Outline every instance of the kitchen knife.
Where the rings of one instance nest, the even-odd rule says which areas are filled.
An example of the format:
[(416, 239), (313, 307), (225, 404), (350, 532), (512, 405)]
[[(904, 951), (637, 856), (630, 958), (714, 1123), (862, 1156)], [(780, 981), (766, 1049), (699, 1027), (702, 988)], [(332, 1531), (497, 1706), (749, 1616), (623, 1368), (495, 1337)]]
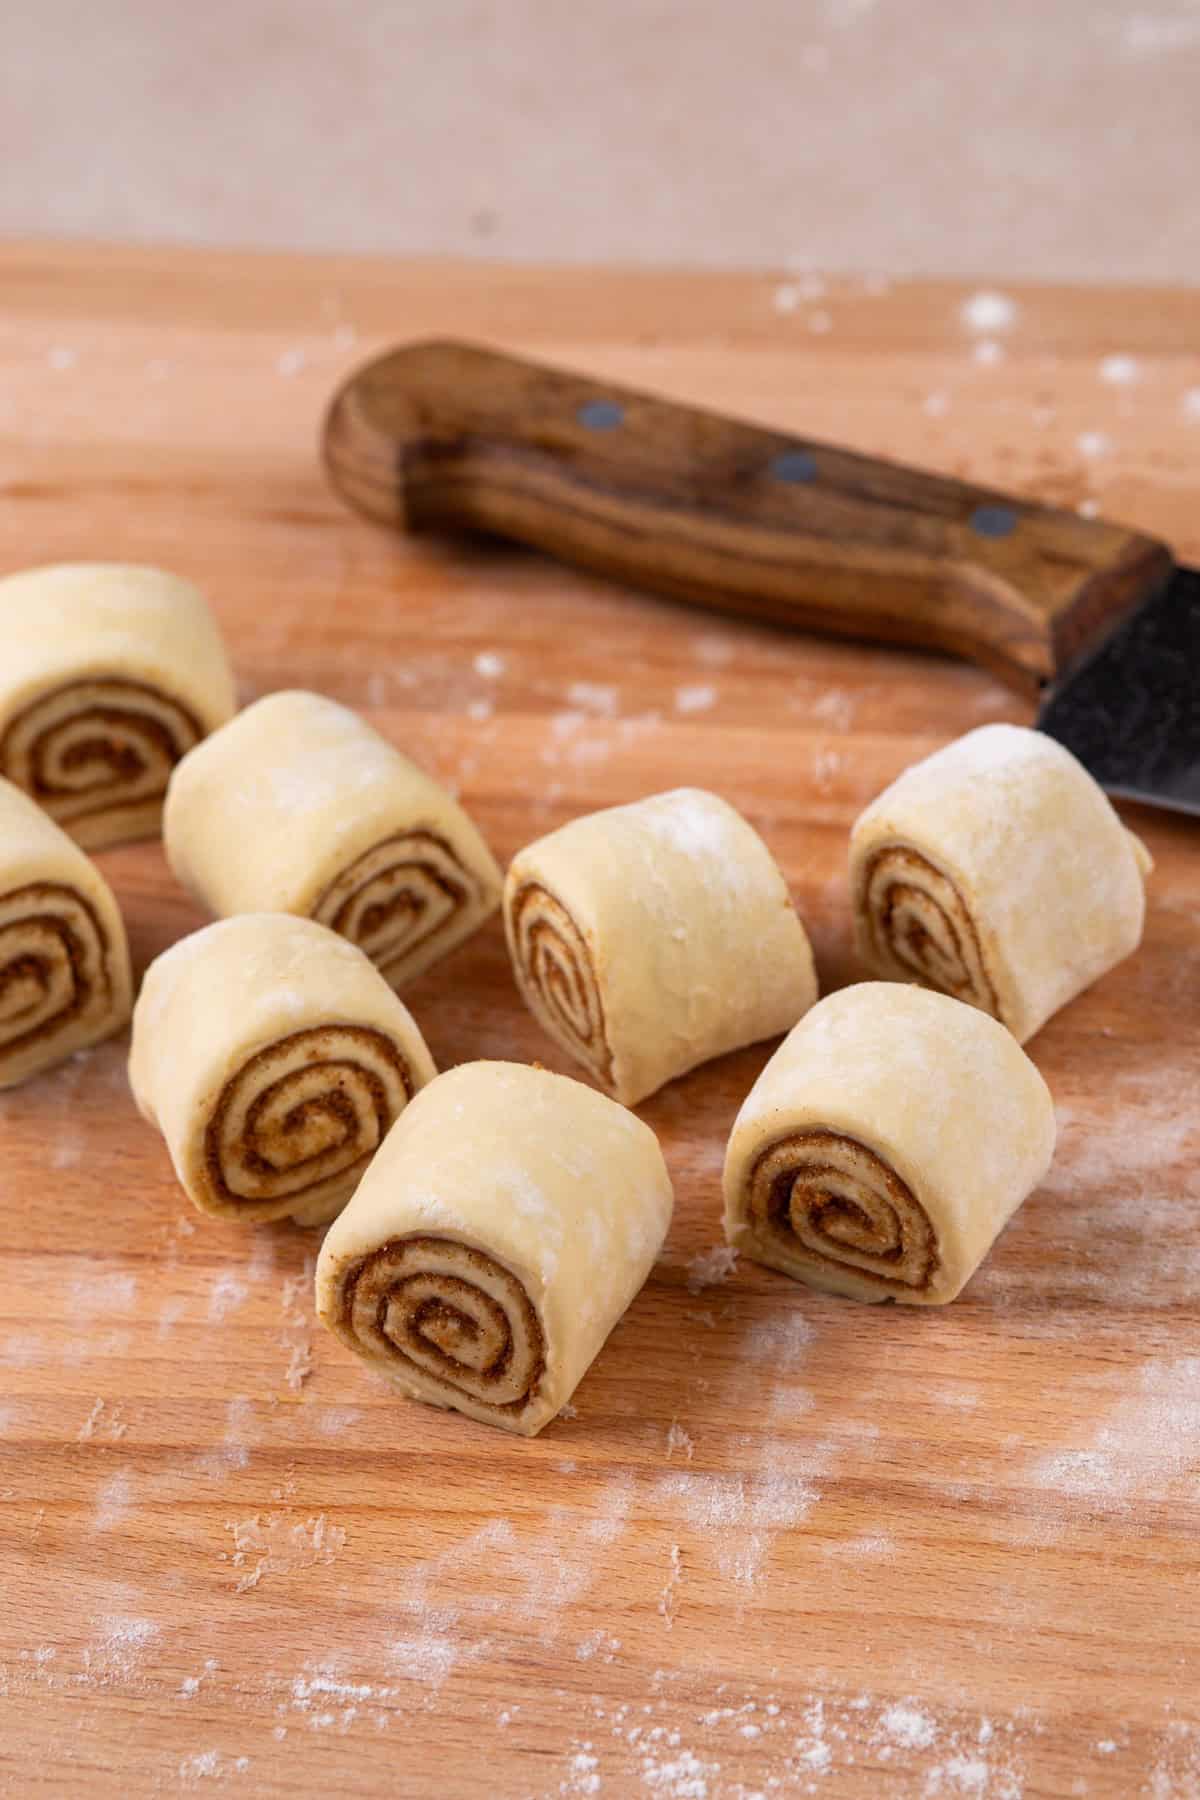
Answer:
[(500, 534), (592, 570), (709, 607), (841, 635), (929, 647), (971, 658), (1041, 704), (1037, 723), (1077, 755), (1107, 790), (1200, 815), (1200, 572), (1178, 568), (1164, 544), (1124, 527), (861, 455), (466, 344), (424, 341), (387, 353), (353, 374), (334, 398), (324, 425), (323, 452), (331, 482), (351, 506), (379, 522), (412, 530), (466, 528)]

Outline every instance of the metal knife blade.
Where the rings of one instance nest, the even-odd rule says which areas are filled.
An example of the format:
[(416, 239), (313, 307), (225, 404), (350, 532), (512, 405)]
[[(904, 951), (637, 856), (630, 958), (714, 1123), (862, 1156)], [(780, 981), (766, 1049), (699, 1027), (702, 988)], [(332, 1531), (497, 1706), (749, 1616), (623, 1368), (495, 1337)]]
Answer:
[(1200, 571), (1178, 567), (1160, 592), (1142, 605), (1094, 654), (1053, 688), (1038, 714), (1037, 725), (1068, 748), (1110, 793), (1200, 816)]

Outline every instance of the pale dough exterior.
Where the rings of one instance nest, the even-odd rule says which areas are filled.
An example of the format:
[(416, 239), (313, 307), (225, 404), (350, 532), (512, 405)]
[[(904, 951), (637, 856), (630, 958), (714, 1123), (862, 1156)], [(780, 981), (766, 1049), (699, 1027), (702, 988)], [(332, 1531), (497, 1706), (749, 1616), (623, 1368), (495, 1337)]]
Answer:
[(112, 891), (88, 857), (24, 792), (0, 779), (0, 1087), (10, 1087), (121, 1030), (130, 1016), (131, 974), (125, 926)]
[[(1024, 1043), (1054, 1012), (1139, 946), (1145, 914), (1144, 880), (1152, 865), (1143, 845), (1126, 830), (1102, 790), (1069, 752), (1042, 732), (999, 723), (975, 730), (904, 772), (858, 819), (851, 837), (850, 870), (859, 954), (874, 973), (896, 980), (918, 979), (885, 942), (881, 951), (878, 905), (873, 910), (867, 884), (874, 859), (887, 852), (914, 852), (954, 889), (977, 939), (974, 1004), (982, 1004), (990, 987), (993, 1002), (986, 1005)], [(935, 889), (941, 885), (918, 871), (914, 880)]]
[[(513, 860), (505, 885), (506, 928), (516, 979), (528, 1004), (544, 1027), (625, 1105), (634, 1103), (702, 1062), (790, 1028), (812, 1004), (818, 992), (811, 948), (779, 868), (761, 838), (731, 805), (712, 793), (684, 788), (585, 816), (526, 847)], [(538, 935), (549, 956), (569, 962), (589, 993), (590, 1024), (572, 1029), (557, 1004), (558, 973), (537, 977)], [(558, 909), (565, 911), (578, 936), (566, 941)], [(535, 895), (530, 923), (523, 923), (526, 893)]]
[[(729, 1142), (724, 1172), (725, 1230), (730, 1245), (817, 1287), (854, 1298), (938, 1305), (953, 1299), (977, 1268), (1006, 1222), (1044, 1176), (1052, 1159), (1056, 1131), (1052, 1098), (1038, 1070), (1005, 1028), (978, 1009), (916, 986), (870, 982), (842, 990), (819, 1003), (783, 1042), (759, 1077), (738, 1115)], [(822, 1147), (813, 1180), (834, 1206), (833, 1233), (826, 1227), (824, 1261), (765, 1238), (748, 1214), (747, 1196), (754, 1168), (778, 1142), (801, 1141), (806, 1133), (827, 1133), (848, 1145), (851, 1180), (845, 1187)], [(853, 1147), (862, 1146), (900, 1179), (931, 1228), (935, 1264), (925, 1284), (908, 1286), (891, 1278), (894, 1262), (862, 1248), (869, 1234), (835, 1213), (839, 1194), (864, 1205)]]
[(175, 876), (211, 911), (224, 917), (248, 910), (316, 915), (366, 950), (396, 987), (410, 980), (472, 934), (499, 906), (501, 874), (478, 829), (452, 796), (350, 710), (317, 694), (287, 690), (258, 700), (186, 758), (171, 779), (164, 819), (165, 848)]
[(324, 1222), (344, 1205), (374, 1151), (410, 1096), (434, 1078), (435, 1066), (410, 1012), (364, 955), (321, 925), (282, 914), (244, 914), (209, 926), (171, 946), (148, 969), (134, 1014), (129, 1073), (137, 1108), (164, 1136), (178, 1179), (193, 1203), (208, 1214), (248, 1221), (291, 1216), (304, 1225)]
[(188, 581), (162, 570), (134, 565), (78, 563), (31, 569), (0, 580), (0, 772), (23, 787), (86, 848), (158, 833), (169, 769), (196, 741), (231, 718), (236, 704), (232, 677), (218, 628), (203, 595)]
[[(349, 1205), (325, 1238), (317, 1268), (317, 1312), (340, 1338), (411, 1396), (532, 1437), (565, 1405), (609, 1334), (642, 1286), (665, 1238), (672, 1211), (672, 1188), (656, 1137), (636, 1116), (580, 1082), (539, 1069), (511, 1063), (477, 1062), (444, 1074), (423, 1091), (398, 1121)], [(436, 1245), (461, 1247), (463, 1276), (496, 1287), (488, 1272), (472, 1269), (469, 1253), (480, 1252), (494, 1271), (517, 1281), (538, 1323), (543, 1366), (534, 1392), (521, 1394), (503, 1410), (479, 1395), (455, 1390), (453, 1369), (436, 1382), (385, 1340), (364, 1344), (346, 1318), (347, 1284), (358, 1265), (413, 1237), (426, 1246), (427, 1263), (445, 1262)], [(474, 1304), (468, 1296), (457, 1301), (454, 1277), (445, 1291), (449, 1304)], [(469, 1354), (470, 1342), (446, 1340), (450, 1348)]]

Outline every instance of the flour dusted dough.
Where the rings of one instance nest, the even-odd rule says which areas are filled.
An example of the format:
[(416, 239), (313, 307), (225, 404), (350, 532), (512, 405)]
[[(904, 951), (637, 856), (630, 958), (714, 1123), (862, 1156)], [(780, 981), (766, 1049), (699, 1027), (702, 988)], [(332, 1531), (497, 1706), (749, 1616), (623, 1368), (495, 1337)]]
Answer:
[(121, 1029), (130, 1015), (131, 979), (125, 927), (111, 890), (86, 854), (20, 790), (0, 778), (0, 1088), (10, 1087)]
[(724, 800), (698, 789), (680, 789), (580, 818), (520, 851), (509, 870), (505, 891), (506, 928), (516, 979), (529, 1006), (546, 1030), (621, 1101), (631, 1105), (703, 1061), (790, 1028), (814, 1001), (817, 989), (811, 949), (778, 867), (754, 829)]
[(410, 1099), (436, 1072), (412, 1015), (362, 953), (314, 922), (278, 914), (245, 914), (210, 926), (176, 943), (149, 967), (134, 1014), (129, 1078), (139, 1110), (165, 1137), (179, 1181), (200, 1211), (251, 1222), (289, 1216), (304, 1224), (323, 1223), (344, 1206), (374, 1151)]
[(201, 593), (177, 575), (148, 567), (79, 563), (28, 570), (0, 580), (0, 773), (24, 789), (86, 849), (157, 834), (170, 768), (198, 741), (232, 715), (235, 703), (232, 677), (215, 622)]
[(249, 707), (182, 762), (171, 781), (164, 821), (166, 852), (175, 875), (217, 915), (266, 910), (313, 916), (364, 950), (395, 986), (402, 986), (473, 933), (499, 905), (501, 874), (474, 823), (448, 793), (347, 708), (313, 693), (290, 691), (270, 695)]
[(901, 774), (860, 816), (851, 837), (850, 869), (859, 953), (871, 971), (891, 979), (917, 981), (952, 994), (1000, 1018), (1023, 1043), (1056, 1011), (1137, 947), (1143, 930), (1145, 878), (1152, 864), (1142, 844), (1125, 829), (1100, 787), (1064, 747), (1040, 732), (1000, 723), (975, 730)]
[(642, 1122), (614, 1102), (569, 1078), (518, 1064), (479, 1061), (443, 1074), (420, 1094), (396, 1124), (348, 1207), (326, 1236), (316, 1270), (319, 1316), (345, 1343), (412, 1397), (532, 1437), (566, 1404), (610, 1332), (645, 1281), (667, 1231), (672, 1209), (672, 1188), (656, 1138)]
[(814, 1286), (857, 1299), (939, 1304), (953, 1299), (972, 1275), (1009, 1218), (1047, 1172), (1055, 1144), (1055, 1118), (1050, 1094), (1034, 1065), (1003, 1026), (973, 1007), (915, 986), (871, 982), (840, 991), (816, 1005), (783, 1042), (752, 1089), (735, 1122), (724, 1167), (725, 1225), (728, 1242), (743, 1253)]

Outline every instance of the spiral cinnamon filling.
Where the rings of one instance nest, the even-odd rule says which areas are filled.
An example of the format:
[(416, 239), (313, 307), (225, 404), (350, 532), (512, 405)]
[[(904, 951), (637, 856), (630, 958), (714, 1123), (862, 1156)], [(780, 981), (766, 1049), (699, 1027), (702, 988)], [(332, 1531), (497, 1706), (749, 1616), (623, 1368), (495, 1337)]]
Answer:
[(875, 966), (882, 972), (934, 988), (1001, 1018), (999, 999), (987, 969), (977, 927), (955, 884), (916, 850), (903, 846), (890, 846), (877, 851), (867, 864), (860, 883), (860, 913)]
[(541, 1322), (519, 1278), (509, 1269), (481, 1249), (439, 1236), (415, 1235), (391, 1239), (348, 1269), (342, 1281), (339, 1330), (347, 1342), (430, 1398), (448, 1405), (465, 1398), (497, 1414), (517, 1414), (536, 1400), (546, 1363), (546, 1345)]
[(565, 1044), (605, 1085), (612, 1085), (612, 1054), (607, 1039), (603, 1005), (589, 946), (572, 917), (559, 900), (539, 883), (528, 882), (518, 890), (511, 903), (510, 922), (516, 973), (528, 1004), (547, 1030)]
[(794, 1132), (776, 1141), (759, 1155), (747, 1178), (742, 1205), (760, 1240), (781, 1267), (819, 1276), (821, 1270), (837, 1269), (878, 1287), (881, 1293), (928, 1289), (939, 1266), (938, 1244), (931, 1222), (910, 1188), (882, 1158), (858, 1141), (834, 1130), (815, 1128)]
[(56, 822), (86, 843), (99, 844), (108, 830), (149, 828), (154, 822), (175, 763), (204, 736), (200, 723), (187, 708), (148, 684), (112, 677), (100, 677), (69, 683), (43, 694), (10, 721), (0, 737), (0, 773), (31, 795)]
[(211, 1210), (244, 1218), (274, 1218), (290, 1212), (316, 1223), (348, 1197), (366, 1165), (415, 1089), (406, 1059), (386, 1035), (368, 1027), (338, 1024), (300, 1030), (255, 1053), (225, 1084), (205, 1130), (203, 1150), (207, 1198)]
[(437, 938), (454, 938), (463, 912), (478, 898), (478, 883), (462, 865), (448, 842), (437, 834), (415, 830), (382, 841), (343, 870), (314, 905), (311, 917), (353, 942), (393, 979), (417, 958), (422, 967), (437, 954)]
[(0, 1076), (6, 1061), (25, 1055), (40, 1041), (60, 1038), (62, 1054), (93, 1035), (113, 1008), (108, 936), (91, 904), (74, 888), (56, 883), (33, 883), (0, 896)]

